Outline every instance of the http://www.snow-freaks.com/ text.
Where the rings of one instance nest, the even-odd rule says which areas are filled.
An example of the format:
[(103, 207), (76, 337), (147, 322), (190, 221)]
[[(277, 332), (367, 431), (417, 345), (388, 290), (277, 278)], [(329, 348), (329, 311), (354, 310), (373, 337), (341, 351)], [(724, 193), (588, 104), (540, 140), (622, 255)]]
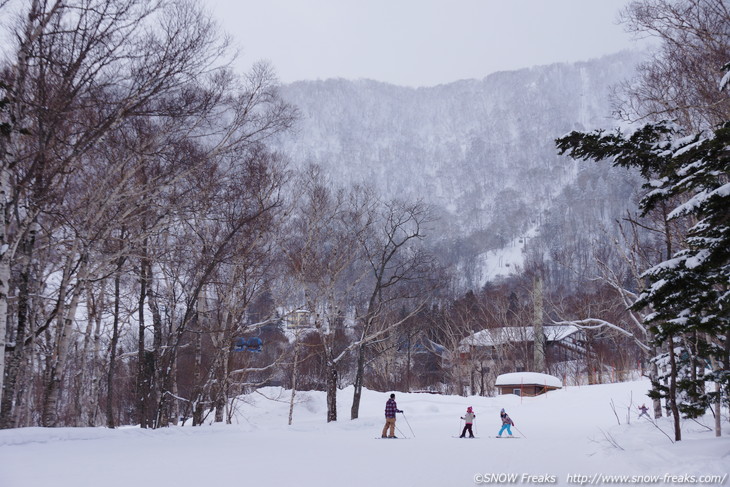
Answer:
[(476, 485), (487, 484), (558, 484), (559, 480), (563, 480), (568, 484), (581, 486), (588, 485), (656, 485), (664, 484), (671, 485), (724, 485), (729, 474), (698, 475), (655, 474), (651, 475), (617, 475), (596, 473), (592, 474), (568, 474), (566, 478), (560, 479), (558, 475), (550, 474), (510, 473), (478, 473), (473, 476)]

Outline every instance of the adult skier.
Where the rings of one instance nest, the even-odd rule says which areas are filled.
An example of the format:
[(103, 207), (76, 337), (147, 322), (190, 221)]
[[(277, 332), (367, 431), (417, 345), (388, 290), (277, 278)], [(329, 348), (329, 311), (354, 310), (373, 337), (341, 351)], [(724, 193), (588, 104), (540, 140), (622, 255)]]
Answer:
[(465, 425), (461, 434), (459, 438), (464, 438), (468, 431), (470, 439), (475, 437), (472, 430), (472, 424), (476, 416), (473, 411), (472, 407), (469, 405), (465, 414), (461, 419), (465, 420)]
[[(397, 405), (395, 399), (395, 395), (393, 392), (390, 397), (386, 403), (385, 410), (385, 417), (386, 421), (381, 435), (382, 438), (396, 438), (395, 431), (396, 413), (403, 413), (402, 410), (397, 409)], [(389, 434), (386, 435), (388, 432), (389, 429)]]
[(512, 437), (511, 428), (509, 427), (514, 426), (514, 423), (505, 411), (504, 409), (501, 409), (500, 415), (502, 422), (502, 426), (497, 436), (497, 437), (501, 437), (503, 432), (507, 430), (509, 437)]

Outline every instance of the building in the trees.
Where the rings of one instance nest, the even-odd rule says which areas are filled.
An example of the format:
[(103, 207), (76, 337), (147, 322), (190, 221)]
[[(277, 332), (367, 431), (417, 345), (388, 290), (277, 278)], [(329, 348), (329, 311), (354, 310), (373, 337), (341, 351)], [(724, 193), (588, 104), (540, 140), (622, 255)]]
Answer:
[[(498, 375), (510, 372), (521, 372), (534, 370), (534, 360), (535, 338), (534, 328), (530, 326), (522, 327), (504, 327), (485, 329), (470, 335), (460, 341), (457, 356), (452, 358), (451, 366), (461, 370), (458, 375), (470, 376), (469, 383), (485, 385), (472, 388), (473, 391), (480, 390), (487, 393)], [(584, 368), (587, 354), (585, 330), (569, 324), (559, 326), (544, 326), (545, 371), (563, 377), (568, 369), (572, 373), (578, 368)], [(478, 377), (472, 378), (476, 373)]]
[(495, 381), (499, 394), (513, 394), (521, 396), (535, 396), (546, 393), (552, 390), (560, 389), (563, 385), (561, 380), (554, 376), (546, 374), (533, 372), (515, 372), (499, 375)]

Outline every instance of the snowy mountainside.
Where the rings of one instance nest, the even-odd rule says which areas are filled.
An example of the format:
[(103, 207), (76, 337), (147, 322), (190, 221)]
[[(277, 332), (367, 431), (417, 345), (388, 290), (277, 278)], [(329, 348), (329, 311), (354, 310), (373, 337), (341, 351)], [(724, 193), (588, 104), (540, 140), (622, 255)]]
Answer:
[[(639, 53), (623, 52), (590, 61), (572, 64), (556, 64), (493, 74), (481, 80), (467, 80), (426, 88), (406, 88), (367, 80), (351, 81), (340, 79), (296, 82), (282, 87), (282, 97), (299, 107), (302, 117), (296, 132), (279, 140), (280, 149), (290, 156), (296, 168), (312, 162), (323, 166), (337, 183), (371, 183), (386, 197), (420, 198), (435, 206), (442, 219), (438, 232), (451, 255), (452, 262), (465, 263), (489, 250), (501, 249), (539, 223), (542, 214), (552, 209), (563, 189), (573, 184), (585, 167), (557, 154), (554, 139), (570, 131), (613, 126), (609, 96), (611, 86), (631, 76), (635, 65), (640, 59)], [(621, 191), (619, 195), (593, 195), (594, 200), (601, 197), (627, 202), (626, 187), (607, 186), (606, 191)], [(606, 175), (612, 171), (607, 165), (601, 169)], [(603, 215), (607, 222), (616, 215)]]

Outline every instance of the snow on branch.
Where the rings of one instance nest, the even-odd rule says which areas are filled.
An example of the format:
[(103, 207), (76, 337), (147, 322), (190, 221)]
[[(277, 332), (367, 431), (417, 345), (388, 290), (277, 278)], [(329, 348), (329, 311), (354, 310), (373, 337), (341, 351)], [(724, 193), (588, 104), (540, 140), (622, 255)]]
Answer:
[(273, 363), (269, 365), (264, 367), (246, 368), (232, 370), (229, 375), (238, 374), (248, 373), (255, 372), (263, 372), (271, 369), (276, 366), (280, 365), (278, 361), (274, 361)]
[(722, 79), (721, 79), (719, 87), (721, 92), (722, 91), (723, 91), (730, 86), (730, 62), (723, 67), (723, 68), (726, 72)]
[(638, 338), (635, 334), (617, 325), (601, 319), (593, 318), (586, 318), (588, 319), (577, 320), (561, 321), (559, 322), (553, 321), (553, 325), (572, 325), (585, 330), (593, 330), (605, 328), (609, 328), (615, 330), (628, 337), (632, 338), (639, 347), (646, 351), (652, 351), (651, 347)]

